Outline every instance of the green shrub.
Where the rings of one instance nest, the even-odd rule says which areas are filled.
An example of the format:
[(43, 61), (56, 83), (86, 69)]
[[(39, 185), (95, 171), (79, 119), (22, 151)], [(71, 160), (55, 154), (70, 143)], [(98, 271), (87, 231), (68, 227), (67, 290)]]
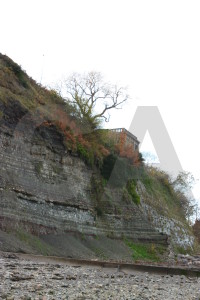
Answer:
[(142, 181), (145, 187), (148, 191), (152, 191), (152, 184), (153, 186), (152, 180), (146, 173), (142, 179)]
[(140, 205), (140, 198), (136, 191), (136, 183), (134, 179), (130, 179), (132, 180), (128, 180), (126, 187), (128, 192), (131, 197), (133, 202), (138, 205), (139, 203)]
[(80, 158), (84, 160), (84, 162), (90, 166), (93, 166), (94, 164), (94, 154), (83, 146), (82, 144), (78, 143), (77, 144), (77, 152)]

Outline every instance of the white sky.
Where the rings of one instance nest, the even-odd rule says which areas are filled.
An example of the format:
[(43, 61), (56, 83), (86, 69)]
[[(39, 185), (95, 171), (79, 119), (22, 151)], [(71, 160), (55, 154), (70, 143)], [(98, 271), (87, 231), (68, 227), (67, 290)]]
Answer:
[[(129, 86), (129, 93), (132, 98), (122, 111), (115, 112), (111, 117), (109, 127), (129, 127), (135, 111), (138, 105), (157, 105), (184, 170), (192, 172), (196, 179), (200, 178), (200, 151), (199, 134), (200, 68), (200, 1), (153, 0), (149, 1), (121, 0), (56, 0), (49, 1), (25, 0), (0, 0), (0, 26), (1, 30), (0, 41), (0, 52), (9, 56), (20, 65), (32, 77), (43, 84), (48, 85), (55, 82), (63, 76), (75, 71), (80, 72), (93, 70), (102, 72), (107, 80)], [(200, 182), (193, 191), (196, 198), (200, 199)]]

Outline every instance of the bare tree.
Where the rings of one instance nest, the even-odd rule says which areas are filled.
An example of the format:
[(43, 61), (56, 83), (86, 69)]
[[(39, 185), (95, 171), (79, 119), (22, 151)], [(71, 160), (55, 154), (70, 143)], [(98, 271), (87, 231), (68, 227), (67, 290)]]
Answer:
[(74, 73), (69, 77), (62, 82), (62, 88), (64, 95), (63, 95), (68, 102), (71, 103), (78, 113), (80, 118), (84, 118), (93, 128), (97, 126), (102, 120), (109, 121), (110, 115), (109, 113), (111, 109), (117, 109), (121, 108), (121, 106), (129, 97), (126, 92), (126, 88), (122, 87), (119, 88), (115, 85), (104, 82), (102, 75), (98, 72), (89, 72), (89, 73), (82, 75), (78, 73)]

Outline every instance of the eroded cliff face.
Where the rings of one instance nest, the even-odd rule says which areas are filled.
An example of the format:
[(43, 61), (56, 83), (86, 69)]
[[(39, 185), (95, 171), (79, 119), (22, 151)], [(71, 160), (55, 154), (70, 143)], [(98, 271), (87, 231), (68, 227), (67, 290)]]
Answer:
[[(117, 239), (131, 238), (132, 240), (166, 245), (168, 238), (166, 230), (162, 230), (156, 218), (149, 217), (151, 211), (151, 217), (155, 214), (149, 209), (143, 200), (144, 190), (137, 189), (142, 201), (141, 205), (136, 205), (130, 198), (125, 196), (122, 188), (107, 186), (103, 188), (99, 171), (89, 167), (74, 153), (66, 146), (62, 132), (50, 119), (59, 119), (57, 112), (63, 109), (62, 104), (54, 95), (40, 87), (25, 74), (20, 72), (17, 66), (10, 60), (0, 54), (0, 229), (7, 232), (22, 229), (38, 236), (50, 236), (52, 245), (58, 236), (63, 241), (66, 234), (77, 233), (95, 237), (99, 236)], [(180, 245), (184, 244), (182, 238)]]
[(54, 125), (47, 127), (42, 125), (35, 127), (31, 134), (29, 128), (30, 124), (23, 120), (23, 126), (16, 126), (11, 133), (9, 126), (7, 133), (5, 126), (0, 135), (0, 162), (1, 166), (0, 175), (0, 199), (1, 203), (0, 218), (0, 223), (1, 229), (16, 228), (21, 226), (32, 233), (43, 234), (53, 233), (76, 232), (92, 235), (105, 235), (118, 238), (127, 237), (142, 241), (146, 241), (162, 243), (166, 243), (166, 237), (155, 230), (140, 208), (131, 201), (122, 200), (122, 190), (118, 189), (105, 188), (105, 191), (97, 198), (93, 191), (95, 188), (91, 182), (98, 179), (98, 172), (94, 172), (91, 168), (87, 167), (83, 161), (75, 155), (71, 155), (64, 146), (62, 135)]
[(157, 231), (167, 234), (169, 243), (173, 247), (179, 247), (186, 250), (189, 249), (193, 249), (195, 241), (195, 239), (192, 231), (189, 227), (187, 223), (180, 220), (178, 220), (171, 216), (171, 218), (166, 212), (166, 214), (159, 212), (152, 204), (152, 198), (149, 202), (149, 199), (151, 196), (147, 191), (141, 181), (138, 181), (137, 188), (139, 195), (140, 193), (141, 205), (142, 209), (145, 215)]

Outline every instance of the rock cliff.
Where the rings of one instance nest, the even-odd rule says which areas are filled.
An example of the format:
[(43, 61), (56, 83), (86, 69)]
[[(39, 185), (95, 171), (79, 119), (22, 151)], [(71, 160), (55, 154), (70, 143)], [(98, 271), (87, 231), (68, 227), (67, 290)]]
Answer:
[[(123, 190), (106, 186), (98, 198), (95, 181), (97, 185), (100, 177), (98, 170), (88, 167), (83, 160), (79, 158), (77, 154), (66, 148), (62, 132), (41, 113), (41, 111), (56, 114), (57, 108), (62, 109), (62, 102), (54, 98), (53, 94), (39, 86), (31, 79), (13, 62), (1, 54), (0, 59), (0, 182), (0, 229), (7, 233), (19, 230), (23, 230), (40, 237), (52, 246), (73, 233), (86, 237), (104, 237), (115, 240), (129, 238), (136, 241), (167, 245), (167, 237), (149, 217), (145, 210), (145, 206), (138, 205), (123, 197)], [(69, 239), (63, 247), (69, 247)], [(60, 235), (61, 240), (55, 242)]]

